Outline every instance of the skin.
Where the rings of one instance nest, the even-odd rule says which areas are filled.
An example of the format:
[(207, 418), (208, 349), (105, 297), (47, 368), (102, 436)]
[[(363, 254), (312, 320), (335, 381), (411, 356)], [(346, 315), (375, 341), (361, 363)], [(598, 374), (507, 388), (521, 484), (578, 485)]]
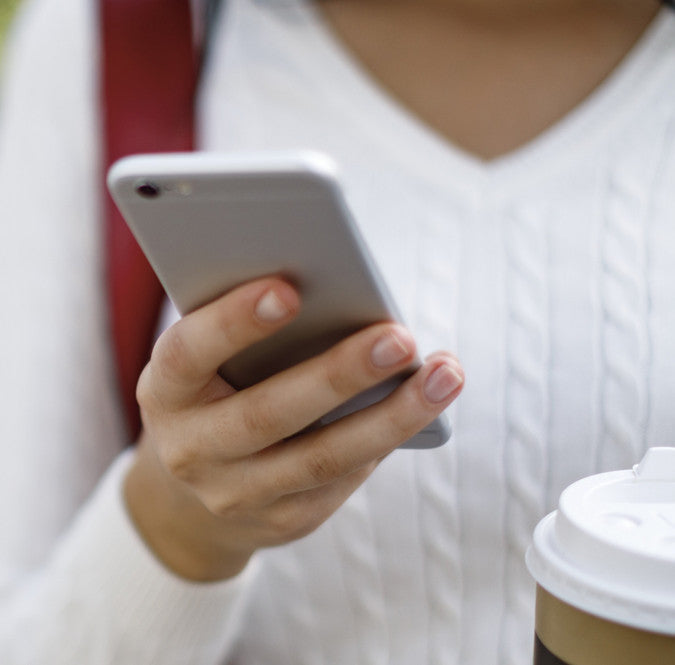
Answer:
[[(137, 394), (144, 427), (124, 489), (130, 515), (152, 552), (174, 573), (190, 580), (207, 581), (229, 578), (240, 572), (257, 549), (289, 542), (310, 533), (328, 518), (395, 448), (434, 419), (460, 394), (465, 376), (456, 358), (447, 351), (436, 352), (387, 400), (321, 429), (300, 433), (316, 419), (350, 397), (411, 365), (416, 349), (410, 333), (397, 324), (383, 322), (359, 332), (322, 355), (238, 393), (217, 375), (217, 368), (239, 350), (285, 326), (301, 309), (301, 295), (281, 279), (267, 278), (244, 285), (179, 321), (160, 337), (139, 382)], [(320, 11), (346, 46), (383, 87), (437, 132), (480, 159), (492, 159), (524, 144), (568, 113), (608, 75), (643, 32), (659, 6), (648, 0), (323, 0)]]
[(300, 298), (294, 288), (278, 279), (265, 279), (244, 285), (178, 322), (160, 337), (137, 388), (145, 428), (126, 486), (126, 496), (132, 517), (154, 553), (174, 572), (189, 579), (206, 581), (226, 578), (239, 573), (255, 550), (299, 538), (315, 529), (366, 479), (381, 459), (423, 427), (447, 407), (461, 389), (463, 374), (455, 358), (448, 353), (434, 353), (400, 389), (384, 402), (316, 431), (292, 436), (352, 396), (411, 365), (416, 349), (410, 333), (398, 324), (384, 323), (369, 327), (316, 358), (238, 393), (216, 374), (220, 364), (246, 346), (279, 329), (300, 310)]
[(431, 128), (463, 150), (486, 162), (515, 150), (546, 130), (579, 105), (615, 68), (644, 31), (661, 5), (653, 0), (322, 0), (318, 5), (339, 39), (380, 85)]

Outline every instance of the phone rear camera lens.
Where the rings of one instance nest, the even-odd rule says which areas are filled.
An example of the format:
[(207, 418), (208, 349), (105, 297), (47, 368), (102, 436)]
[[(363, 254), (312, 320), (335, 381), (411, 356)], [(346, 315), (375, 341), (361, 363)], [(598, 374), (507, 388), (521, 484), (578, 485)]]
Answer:
[(157, 198), (160, 194), (160, 187), (154, 183), (150, 182), (143, 182), (138, 184), (137, 184), (135, 188), (137, 193), (141, 196), (145, 198)]

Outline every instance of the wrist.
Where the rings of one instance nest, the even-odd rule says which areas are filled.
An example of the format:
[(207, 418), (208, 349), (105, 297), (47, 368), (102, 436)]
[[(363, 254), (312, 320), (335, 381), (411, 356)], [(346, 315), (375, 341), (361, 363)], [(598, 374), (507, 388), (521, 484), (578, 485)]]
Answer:
[(238, 546), (232, 538), (228, 538), (226, 525), (206, 508), (190, 490), (165, 472), (149, 447), (141, 443), (126, 477), (123, 490), (127, 511), (139, 535), (156, 558), (175, 575), (187, 580), (197, 582), (214, 582), (234, 577), (244, 569), (255, 549)]

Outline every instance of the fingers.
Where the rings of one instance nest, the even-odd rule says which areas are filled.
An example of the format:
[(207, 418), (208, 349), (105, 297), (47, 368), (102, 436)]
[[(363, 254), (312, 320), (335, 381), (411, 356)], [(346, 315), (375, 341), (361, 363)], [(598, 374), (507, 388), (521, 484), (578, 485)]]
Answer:
[(300, 309), (300, 300), (296, 291), (287, 283), (277, 278), (267, 278), (239, 287), (224, 296), (186, 316), (162, 334), (154, 348), (149, 368), (143, 375), (138, 394), (140, 403), (149, 395), (161, 401), (164, 408), (181, 406), (194, 400), (196, 394), (214, 378), (220, 365), (242, 349), (271, 334), (290, 321)]
[(138, 389), (145, 422), (155, 431), (159, 456), (172, 474), (210, 495), (214, 493), (214, 505), (220, 504), (224, 477), (235, 473), (235, 487), (245, 478), (248, 496), (257, 496), (261, 504), (269, 505), (279, 498), (327, 486), (370, 465), (413, 436), (438, 415), (460, 392), (464, 376), (455, 358), (447, 353), (435, 354), (385, 400), (315, 431), (293, 436), (356, 395), (392, 377), (410, 371), (416, 361), (414, 340), (406, 329), (392, 321), (373, 325), (347, 338), (324, 353), (242, 391), (229, 394), (223, 399), (199, 399), (214, 382), (225, 385), (216, 372), (223, 362), (241, 350), (272, 333), (291, 320), (300, 307), (299, 296), (291, 286), (279, 279), (269, 278), (250, 283), (185, 317), (160, 338)]
[(455, 399), (463, 387), (464, 375), (456, 359), (451, 354), (439, 353), (430, 356), (422, 367), (388, 397), (377, 404), (342, 419), (328, 426), (264, 450), (258, 456), (256, 474), (259, 478), (273, 477), (277, 479), (277, 491), (279, 495), (305, 491), (328, 484), (370, 464), (375, 460), (385, 456), (425, 427)]
[[(220, 462), (254, 453), (282, 439), (292, 436), (352, 397), (410, 366), (415, 357), (415, 343), (410, 333), (399, 324), (384, 323), (374, 325), (344, 340), (328, 351), (219, 402), (209, 405), (195, 421), (194, 428), (200, 428), (203, 437), (214, 442), (211, 447), (215, 450), (220, 445)], [(229, 441), (228, 446), (221, 446), (224, 441)]]
[(265, 532), (261, 537), (260, 546), (272, 546), (298, 539), (314, 531), (343, 504), (350, 495), (362, 485), (377, 467), (378, 462), (374, 462), (329, 484), (292, 494), (283, 496), (268, 506)]
[[(156, 502), (144, 524), (148, 532), (156, 531), (162, 537), (152, 540), (155, 551), (179, 540), (178, 557), (166, 555), (162, 559), (205, 580), (236, 572), (256, 548), (295, 539), (317, 528), (365, 479), (381, 459), (432, 421), (460, 392), (464, 374), (451, 354), (435, 353), (384, 400), (314, 431), (306, 427), (358, 394), (391, 378), (409, 374), (419, 364), (411, 334), (399, 324), (388, 322), (373, 325), (341, 341), (326, 352), (237, 393), (217, 373), (220, 366), (238, 352), (273, 333), (292, 320), (300, 308), (300, 297), (292, 286), (274, 277), (246, 284), (183, 318), (160, 338), (139, 384), (138, 392), (150, 454), (140, 458), (138, 477), (150, 477), (147, 467), (154, 466), (153, 488), (164, 482), (167, 498)], [(154, 513), (164, 514), (163, 525), (177, 525), (178, 538), (164, 538)], [(144, 488), (139, 485), (137, 506), (147, 506)], [(184, 552), (190, 552), (186, 566)]]

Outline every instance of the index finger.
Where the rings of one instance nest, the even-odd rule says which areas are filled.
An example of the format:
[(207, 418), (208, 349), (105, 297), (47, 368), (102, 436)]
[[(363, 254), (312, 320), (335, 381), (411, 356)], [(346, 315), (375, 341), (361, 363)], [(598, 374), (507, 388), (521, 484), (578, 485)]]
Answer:
[(270, 335), (294, 318), (300, 308), (300, 298), (295, 289), (288, 283), (278, 278), (267, 278), (240, 286), (225, 295), (185, 316), (162, 334), (154, 347), (149, 365), (152, 392), (166, 406), (179, 406), (192, 402), (201, 390), (214, 379), (221, 365), (241, 350)]

